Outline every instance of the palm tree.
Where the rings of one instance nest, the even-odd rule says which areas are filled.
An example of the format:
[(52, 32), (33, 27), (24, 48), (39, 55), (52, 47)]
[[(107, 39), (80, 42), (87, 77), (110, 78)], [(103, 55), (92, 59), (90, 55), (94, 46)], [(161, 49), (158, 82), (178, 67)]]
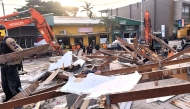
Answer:
[(120, 25), (118, 21), (114, 18), (104, 17), (102, 17), (100, 21), (100, 24), (103, 24), (105, 28), (106, 32), (108, 32), (107, 37), (108, 39), (109, 35), (112, 35), (113, 31), (120, 27)]
[(82, 9), (81, 12), (85, 12), (86, 11), (87, 12), (87, 16), (91, 18), (92, 16), (92, 11), (90, 10), (94, 7), (91, 7), (91, 3), (89, 3), (85, 2), (86, 5), (84, 6), (80, 6), (83, 7), (83, 11)]

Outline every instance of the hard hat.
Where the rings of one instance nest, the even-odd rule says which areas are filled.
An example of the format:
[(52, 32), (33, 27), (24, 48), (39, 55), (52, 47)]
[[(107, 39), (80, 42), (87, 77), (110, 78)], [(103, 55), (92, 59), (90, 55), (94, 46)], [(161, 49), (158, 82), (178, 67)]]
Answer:
[(6, 29), (4, 25), (0, 24), (0, 30), (2, 30)]

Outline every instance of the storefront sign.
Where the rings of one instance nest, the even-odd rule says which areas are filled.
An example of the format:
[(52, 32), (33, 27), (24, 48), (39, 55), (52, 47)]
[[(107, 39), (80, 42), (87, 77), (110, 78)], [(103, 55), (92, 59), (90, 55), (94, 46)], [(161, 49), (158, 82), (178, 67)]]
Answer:
[(119, 20), (120, 25), (121, 24), (125, 24), (124, 25), (126, 24), (126, 20)]
[(134, 30), (136, 28), (133, 26), (126, 26), (126, 30)]
[(120, 30), (116, 30), (114, 31), (112, 32), (114, 33), (120, 33)]
[(87, 32), (93, 32), (93, 28), (91, 27), (87, 27), (85, 28), (78, 28), (78, 32), (84, 32), (82, 33)]
[(165, 37), (165, 25), (161, 25), (161, 29), (162, 37)]

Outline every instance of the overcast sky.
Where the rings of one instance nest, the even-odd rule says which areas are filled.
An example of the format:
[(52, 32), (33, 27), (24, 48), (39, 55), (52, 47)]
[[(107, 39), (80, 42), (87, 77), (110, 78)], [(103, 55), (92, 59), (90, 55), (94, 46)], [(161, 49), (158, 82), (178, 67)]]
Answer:
[[(97, 13), (99, 10), (108, 9), (125, 6), (126, 5), (133, 3), (139, 2), (142, 0), (55, 0), (53, 1), (58, 1), (62, 3), (62, 5), (69, 6), (75, 6), (80, 8), (81, 11), (81, 6), (85, 5), (84, 1), (89, 2), (87, 3), (92, 3), (92, 7), (94, 7), (93, 12), (97, 12), (96, 13), (98, 17), (99, 14)], [(3, 0), (3, 1), (5, 5), (4, 8), (5, 6), (5, 14), (10, 14), (14, 12), (15, 11), (14, 8), (18, 8), (26, 4), (25, 0)], [(80, 10), (77, 16), (84, 16), (87, 14), (85, 13), (80, 13)], [(4, 15), (3, 14), (2, 6), (0, 6), (1, 10), (0, 11), (0, 16)], [(43, 0), (46, 1), (48, 0)]]

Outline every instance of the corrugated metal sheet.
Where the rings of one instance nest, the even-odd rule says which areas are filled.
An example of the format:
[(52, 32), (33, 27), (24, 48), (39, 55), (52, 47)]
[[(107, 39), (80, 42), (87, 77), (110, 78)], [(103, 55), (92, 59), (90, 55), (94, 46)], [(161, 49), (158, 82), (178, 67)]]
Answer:
[(84, 17), (68, 17), (58, 16), (54, 16), (54, 21), (55, 25), (65, 25), (72, 24), (70, 25), (75, 24), (99, 24), (100, 20), (101, 19), (92, 19)]

